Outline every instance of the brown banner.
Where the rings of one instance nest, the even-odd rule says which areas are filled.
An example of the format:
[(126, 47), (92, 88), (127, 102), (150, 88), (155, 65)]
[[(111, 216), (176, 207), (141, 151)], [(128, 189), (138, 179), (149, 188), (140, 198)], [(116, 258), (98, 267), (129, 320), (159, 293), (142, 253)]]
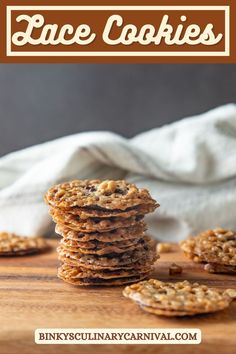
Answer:
[(236, 7), (233, 1), (196, 1), (192, 2), (186, 1), (133, 1), (72, 1), (22, 1), (19, 6), (19, 1), (8, 0), (0, 2), (0, 61), (6, 63), (37, 63), (41, 62), (64, 63), (158, 63), (236, 63)]

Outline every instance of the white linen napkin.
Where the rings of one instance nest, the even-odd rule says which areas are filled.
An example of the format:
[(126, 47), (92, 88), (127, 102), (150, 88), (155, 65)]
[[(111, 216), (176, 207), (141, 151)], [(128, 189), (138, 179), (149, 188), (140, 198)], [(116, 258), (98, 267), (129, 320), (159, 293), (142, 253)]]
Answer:
[(53, 224), (48, 214), (48, 209), (43, 200), (43, 195), (49, 187), (56, 183), (69, 180), (90, 178), (115, 179), (125, 178), (135, 183), (139, 186), (148, 188), (153, 196), (161, 205), (156, 212), (147, 217), (150, 233), (159, 239), (169, 241), (178, 241), (198, 231), (219, 226), (236, 229), (236, 104), (229, 104), (200, 115), (142, 133), (131, 139), (126, 139), (118, 135), (108, 132), (99, 132), (81, 133), (62, 138), (12, 153), (0, 158), (0, 231), (8, 231), (29, 236), (37, 234), (50, 234), (53, 229)]

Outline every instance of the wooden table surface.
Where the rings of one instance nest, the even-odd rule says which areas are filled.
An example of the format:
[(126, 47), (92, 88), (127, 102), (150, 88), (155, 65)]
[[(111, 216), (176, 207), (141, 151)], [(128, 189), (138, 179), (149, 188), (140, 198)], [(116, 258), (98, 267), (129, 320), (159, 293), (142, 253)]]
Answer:
[[(122, 287), (96, 288), (83, 288), (75, 287), (65, 283), (57, 278), (56, 273), (58, 262), (55, 250), (56, 242), (51, 240), (53, 250), (46, 254), (14, 258), (0, 258), (0, 353), (4, 354), (69, 353), (79, 353), (88, 354), (96, 352), (97, 354), (112, 353), (155, 353), (168, 354), (174, 350), (176, 354), (181, 353), (218, 353), (231, 354), (235, 353), (236, 343), (235, 331), (236, 327), (236, 303), (232, 304), (229, 309), (213, 314), (201, 315), (190, 318), (165, 318), (145, 313), (136, 305), (122, 296)], [(202, 343), (198, 345), (80, 345), (38, 345), (34, 343), (34, 329), (39, 328), (84, 328), (88, 327), (129, 328), (200, 328), (202, 332)], [(162, 254), (156, 265), (154, 276), (161, 280), (170, 280), (186, 279), (222, 288), (236, 288), (235, 277), (227, 275), (210, 275), (203, 271), (201, 265), (194, 264), (187, 260), (176, 247), (174, 252)], [(183, 275), (168, 277), (168, 265), (174, 261), (183, 267)]]

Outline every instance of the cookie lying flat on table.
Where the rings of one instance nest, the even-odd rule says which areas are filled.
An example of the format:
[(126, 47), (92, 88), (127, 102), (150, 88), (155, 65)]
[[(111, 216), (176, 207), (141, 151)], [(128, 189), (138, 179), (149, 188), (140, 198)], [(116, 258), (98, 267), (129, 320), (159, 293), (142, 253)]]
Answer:
[(231, 230), (226, 230), (219, 228), (218, 229), (210, 230), (201, 233), (195, 237), (190, 238), (181, 242), (180, 245), (186, 256), (195, 262), (199, 262), (208, 263), (204, 269), (211, 273), (236, 273), (236, 232)]
[(139, 304), (143, 310), (155, 314), (167, 316), (188, 316), (219, 311), (224, 309), (229, 306), (233, 298), (225, 291), (223, 294), (220, 290), (209, 288), (205, 285), (200, 285), (197, 283), (191, 283), (187, 281), (172, 283), (164, 282), (153, 279), (140, 282), (126, 287), (123, 292), (123, 295)]
[(25, 237), (19, 236), (15, 234), (6, 232), (0, 232), (0, 256), (22, 256), (30, 254), (37, 253), (44, 251), (49, 248), (48, 244), (47, 244), (46, 240), (41, 237)]

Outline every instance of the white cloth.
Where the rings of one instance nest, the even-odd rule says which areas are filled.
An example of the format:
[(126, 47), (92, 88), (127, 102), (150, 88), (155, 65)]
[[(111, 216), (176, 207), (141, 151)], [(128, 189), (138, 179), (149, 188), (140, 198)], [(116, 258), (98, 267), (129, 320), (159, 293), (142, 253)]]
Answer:
[(56, 183), (73, 179), (98, 178), (112, 178), (116, 179), (125, 178), (149, 189), (152, 195), (161, 205), (156, 212), (147, 217), (150, 233), (159, 239), (170, 241), (177, 241), (183, 239), (189, 235), (204, 229), (218, 226), (236, 228), (236, 105), (230, 104), (198, 116), (185, 119), (141, 134), (131, 139), (126, 139), (118, 135), (107, 132), (99, 132), (81, 133), (59, 139), (12, 153), (0, 159), (0, 230), (5, 230), (24, 235), (47, 234), (52, 232), (52, 221), (48, 214), (48, 209), (43, 200), (43, 195), (49, 187)]

